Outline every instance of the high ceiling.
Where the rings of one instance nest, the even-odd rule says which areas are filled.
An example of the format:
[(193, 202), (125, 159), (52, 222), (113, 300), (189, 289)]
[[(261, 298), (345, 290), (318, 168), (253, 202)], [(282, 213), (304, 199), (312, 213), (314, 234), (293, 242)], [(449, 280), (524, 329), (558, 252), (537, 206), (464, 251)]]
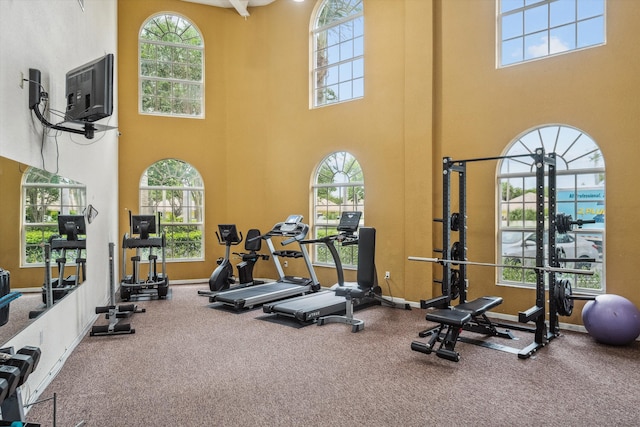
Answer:
[(263, 6), (267, 5), (271, 3), (276, 0), (182, 0), (185, 1), (203, 4), (217, 7), (230, 8), (235, 8), (238, 13), (245, 18), (249, 16), (248, 7), (254, 7)]

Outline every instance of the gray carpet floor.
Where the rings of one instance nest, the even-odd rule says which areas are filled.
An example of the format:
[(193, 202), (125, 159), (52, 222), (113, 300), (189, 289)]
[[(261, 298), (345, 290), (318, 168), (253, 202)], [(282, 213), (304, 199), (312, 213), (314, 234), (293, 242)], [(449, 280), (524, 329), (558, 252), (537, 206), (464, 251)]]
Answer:
[[(83, 420), (86, 426), (387, 426), (593, 426), (597, 425), (640, 426), (640, 341), (625, 347), (601, 346), (584, 333), (565, 332), (529, 359), (519, 360), (516, 355), (461, 342), (456, 347), (463, 359), (456, 363), (410, 350), (410, 344), (427, 325), (422, 309), (408, 311), (375, 306), (355, 312), (366, 324), (364, 331), (353, 334), (348, 326), (339, 324), (300, 326), (269, 321), (261, 309), (239, 312), (217, 308), (196, 293), (206, 285), (174, 285), (169, 300), (138, 302), (147, 312), (134, 315), (130, 320), (137, 332), (127, 336), (85, 337), (41, 397), (57, 396), (57, 426), (75, 426)], [(52, 404), (48, 402), (32, 407), (27, 420), (47, 426), (52, 425)], [(523, 348), (533, 340), (532, 334), (518, 333), (519, 341), (490, 338), (495, 342)]]

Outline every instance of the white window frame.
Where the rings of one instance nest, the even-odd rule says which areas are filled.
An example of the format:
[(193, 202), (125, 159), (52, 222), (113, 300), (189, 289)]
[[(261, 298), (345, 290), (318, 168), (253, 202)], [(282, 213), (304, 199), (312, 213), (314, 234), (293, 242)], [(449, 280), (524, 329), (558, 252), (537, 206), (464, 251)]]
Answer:
[[(142, 26), (139, 33), (138, 62), (138, 106), (140, 114), (202, 119), (205, 117), (205, 92), (204, 88), (205, 58), (204, 42), (201, 31), (188, 19), (180, 14), (168, 12), (151, 16)], [(156, 35), (156, 39), (143, 38), (143, 32), (158, 18), (167, 20), (169, 18), (178, 22), (181, 30), (182, 34), (166, 32)], [(143, 56), (143, 45), (153, 45), (155, 49), (170, 49), (174, 54), (178, 51), (182, 52), (183, 57), (178, 60), (164, 61), (160, 59), (147, 61)], [(158, 89), (161, 85), (167, 87), (170, 94), (164, 101), (171, 104), (170, 112), (162, 109), (148, 110), (144, 108), (145, 96), (155, 99), (156, 104), (162, 101), (162, 97), (158, 95)], [(188, 57), (194, 53), (198, 53), (200, 59), (198, 80), (176, 77), (175, 70), (182, 69), (184, 73), (188, 75), (189, 62)], [(158, 67), (165, 66), (171, 69), (167, 76), (159, 76), (152, 73), (145, 73), (145, 63), (150, 66), (152, 71), (154, 65)], [(191, 27), (197, 33), (197, 37), (192, 37), (188, 39), (181, 38)], [(191, 108), (185, 108), (188, 112), (179, 112), (175, 106), (179, 103), (190, 104)], [(171, 34), (180, 39), (180, 42), (162, 40)], [(191, 39), (196, 39), (196, 44), (187, 43)], [(144, 93), (153, 90), (153, 95)], [(180, 96), (176, 96), (176, 92), (180, 92)]]
[[(205, 243), (204, 220), (205, 194), (202, 176), (193, 166), (186, 162), (178, 159), (163, 159), (149, 166), (141, 176), (139, 188), (139, 214), (152, 215), (157, 216), (161, 212), (160, 227), (166, 237), (166, 262), (202, 261), (205, 257)], [(176, 252), (180, 253), (184, 250), (176, 250), (178, 244), (175, 240), (173, 230), (185, 227), (193, 228), (195, 233), (200, 235), (200, 244), (197, 250), (198, 256), (185, 256), (175, 255)], [(183, 183), (183, 185), (149, 185), (148, 180), (148, 172), (151, 168), (168, 161), (178, 162), (182, 165), (183, 171), (189, 171), (189, 177), (177, 170), (164, 167), (166, 174), (165, 178), (171, 178), (177, 182)], [(169, 214), (174, 210), (175, 203), (167, 200), (167, 192), (177, 192), (182, 194), (182, 200), (187, 202), (178, 207), (182, 212), (178, 222)], [(149, 192), (162, 192), (162, 201), (154, 201), (150, 196)], [(193, 203), (193, 195), (200, 198), (199, 203)], [(182, 244), (190, 246), (191, 239), (187, 239)]]
[[(58, 229), (57, 218), (52, 215), (47, 215), (46, 212), (56, 212), (60, 215), (82, 215), (86, 206), (86, 186), (81, 183), (41, 169), (30, 167), (24, 172), (22, 180), (21, 199), (21, 267), (44, 267), (44, 253), (41, 246), (48, 242), (51, 235), (58, 235)], [(59, 197), (46, 205), (41, 206), (45, 212), (44, 216), (41, 221), (33, 222), (27, 222), (29, 203), (27, 192), (33, 188), (48, 189), (57, 189), (60, 193)], [(39, 242), (28, 244), (27, 235), (30, 229), (39, 229), (43, 239)], [(34, 262), (29, 262), (32, 257), (27, 253), (31, 253), (36, 257)], [(45, 202), (41, 200), (36, 203)]]
[[(313, 175), (311, 191), (312, 219), (312, 234), (316, 240), (329, 234), (336, 234), (340, 216), (344, 212), (360, 211), (362, 214), (359, 225), (364, 226), (365, 191), (364, 176), (361, 166), (356, 157), (345, 151), (338, 151), (328, 155), (320, 162)], [(344, 269), (357, 269), (357, 246), (341, 246), (337, 243), (336, 247), (340, 256)], [(333, 259), (326, 248), (319, 244), (313, 248), (313, 264), (320, 266), (335, 266)], [(318, 195), (326, 189), (333, 195), (332, 200)], [(337, 199), (341, 199), (340, 203), (335, 203)], [(320, 178), (323, 173), (325, 178)]]
[[(312, 16), (311, 39), (310, 108), (316, 108), (364, 98), (364, 23), (363, 0), (323, 0), (316, 8), (315, 12)], [(332, 7), (337, 10), (343, 8), (343, 16), (331, 20), (325, 23), (320, 23), (325, 9)], [(329, 46), (321, 46), (321, 40), (328, 41), (331, 34), (338, 38), (338, 42)], [(323, 57), (321, 52), (326, 53)]]
[[(513, 140), (505, 151), (504, 156), (520, 155), (534, 152), (536, 148), (543, 147), (546, 153), (556, 153), (556, 198), (557, 212), (572, 216), (573, 220), (599, 220), (594, 224), (586, 224), (581, 228), (574, 226), (573, 230), (565, 235), (557, 235), (556, 247), (560, 250), (566, 249), (565, 257), (583, 258), (587, 254), (593, 255), (595, 262), (567, 262), (563, 264), (568, 268), (588, 268), (596, 271), (593, 276), (570, 274), (562, 276), (570, 279), (575, 290), (593, 293), (606, 292), (605, 260), (606, 256), (605, 234), (606, 179), (604, 158), (598, 144), (582, 130), (564, 124), (549, 124), (537, 127), (525, 132)], [(505, 265), (515, 264), (514, 268), (502, 267), (498, 269), (498, 281), (501, 285), (535, 288), (535, 270), (519, 268), (523, 266), (535, 265), (535, 246), (527, 247), (523, 241), (536, 231), (535, 214), (536, 201), (526, 198), (527, 191), (535, 190), (535, 169), (532, 159), (522, 157), (514, 159), (504, 159), (497, 164), (497, 184), (496, 188), (498, 233), (497, 238), (498, 264)], [(563, 240), (570, 240), (569, 246), (563, 247)], [(513, 187), (517, 193), (508, 194)]]
[[(507, 67), (544, 58), (604, 45), (606, 41), (606, 0), (594, 0), (602, 2), (602, 12), (588, 12), (586, 6), (594, 4), (593, 0), (548, 0), (496, 0), (497, 18), (497, 48), (496, 63), (498, 68)], [(601, 21), (602, 31), (602, 40), (596, 42), (584, 41), (584, 35), (591, 35), (595, 33), (593, 25), (598, 25), (597, 21)], [(509, 50), (520, 58), (510, 61), (504, 61), (508, 45)], [(539, 21), (535, 18), (547, 21), (542, 25), (534, 25)], [(567, 17), (566, 14), (570, 9), (573, 17)], [(511, 32), (504, 34), (505, 28), (510, 28)]]

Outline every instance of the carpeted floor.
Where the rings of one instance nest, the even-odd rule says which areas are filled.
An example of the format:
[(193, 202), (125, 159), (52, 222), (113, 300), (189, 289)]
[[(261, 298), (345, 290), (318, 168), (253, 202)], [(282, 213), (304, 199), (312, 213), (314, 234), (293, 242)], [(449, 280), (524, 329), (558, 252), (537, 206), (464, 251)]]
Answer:
[[(457, 363), (411, 351), (410, 344), (427, 325), (422, 309), (407, 311), (377, 306), (358, 311), (355, 316), (366, 321), (365, 329), (354, 335), (346, 325), (332, 324), (299, 328), (263, 320), (266, 315), (259, 309), (239, 313), (213, 308), (206, 298), (196, 295), (205, 285), (173, 285), (171, 300), (139, 302), (148, 311), (131, 317), (136, 334), (85, 338), (41, 397), (58, 393), (57, 426), (75, 426), (84, 421), (86, 426), (340, 426), (445, 426), (578, 426), (593, 425), (640, 426), (640, 342), (627, 347), (609, 347), (595, 343), (588, 335), (568, 331), (530, 358), (522, 361), (515, 355), (461, 342), (456, 346), (463, 358)], [(26, 417), (32, 422), (52, 426), (52, 406), (49, 402), (34, 406)], [(507, 343), (497, 337), (491, 340), (522, 348), (532, 341), (532, 335), (520, 332), (521, 341)]]

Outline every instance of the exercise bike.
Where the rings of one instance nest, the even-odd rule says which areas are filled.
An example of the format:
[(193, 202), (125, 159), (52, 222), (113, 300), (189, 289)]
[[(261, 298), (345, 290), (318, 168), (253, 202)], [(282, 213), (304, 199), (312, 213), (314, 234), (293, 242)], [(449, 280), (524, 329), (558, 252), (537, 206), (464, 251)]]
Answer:
[(257, 229), (250, 229), (247, 234), (247, 239), (244, 246), (246, 253), (232, 252), (241, 258), (241, 262), (237, 265), (238, 273), (238, 285), (233, 273), (233, 266), (230, 261), (231, 247), (239, 245), (243, 240), (242, 232), (238, 232), (235, 224), (219, 224), (216, 233), (218, 239), (218, 243), (225, 246), (225, 253), (224, 257), (218, 259), (218, 265), (209, 278), (209, 291), (198, 291), (199, 295), (212, 297), (219, 292), (231, 289), (249, 286), (264, 283), (253, 278), (253, 271), (255, 264), (259, 259), (268, 260), (270, 256), (257, 253), (261, 248), (261, 232)]

